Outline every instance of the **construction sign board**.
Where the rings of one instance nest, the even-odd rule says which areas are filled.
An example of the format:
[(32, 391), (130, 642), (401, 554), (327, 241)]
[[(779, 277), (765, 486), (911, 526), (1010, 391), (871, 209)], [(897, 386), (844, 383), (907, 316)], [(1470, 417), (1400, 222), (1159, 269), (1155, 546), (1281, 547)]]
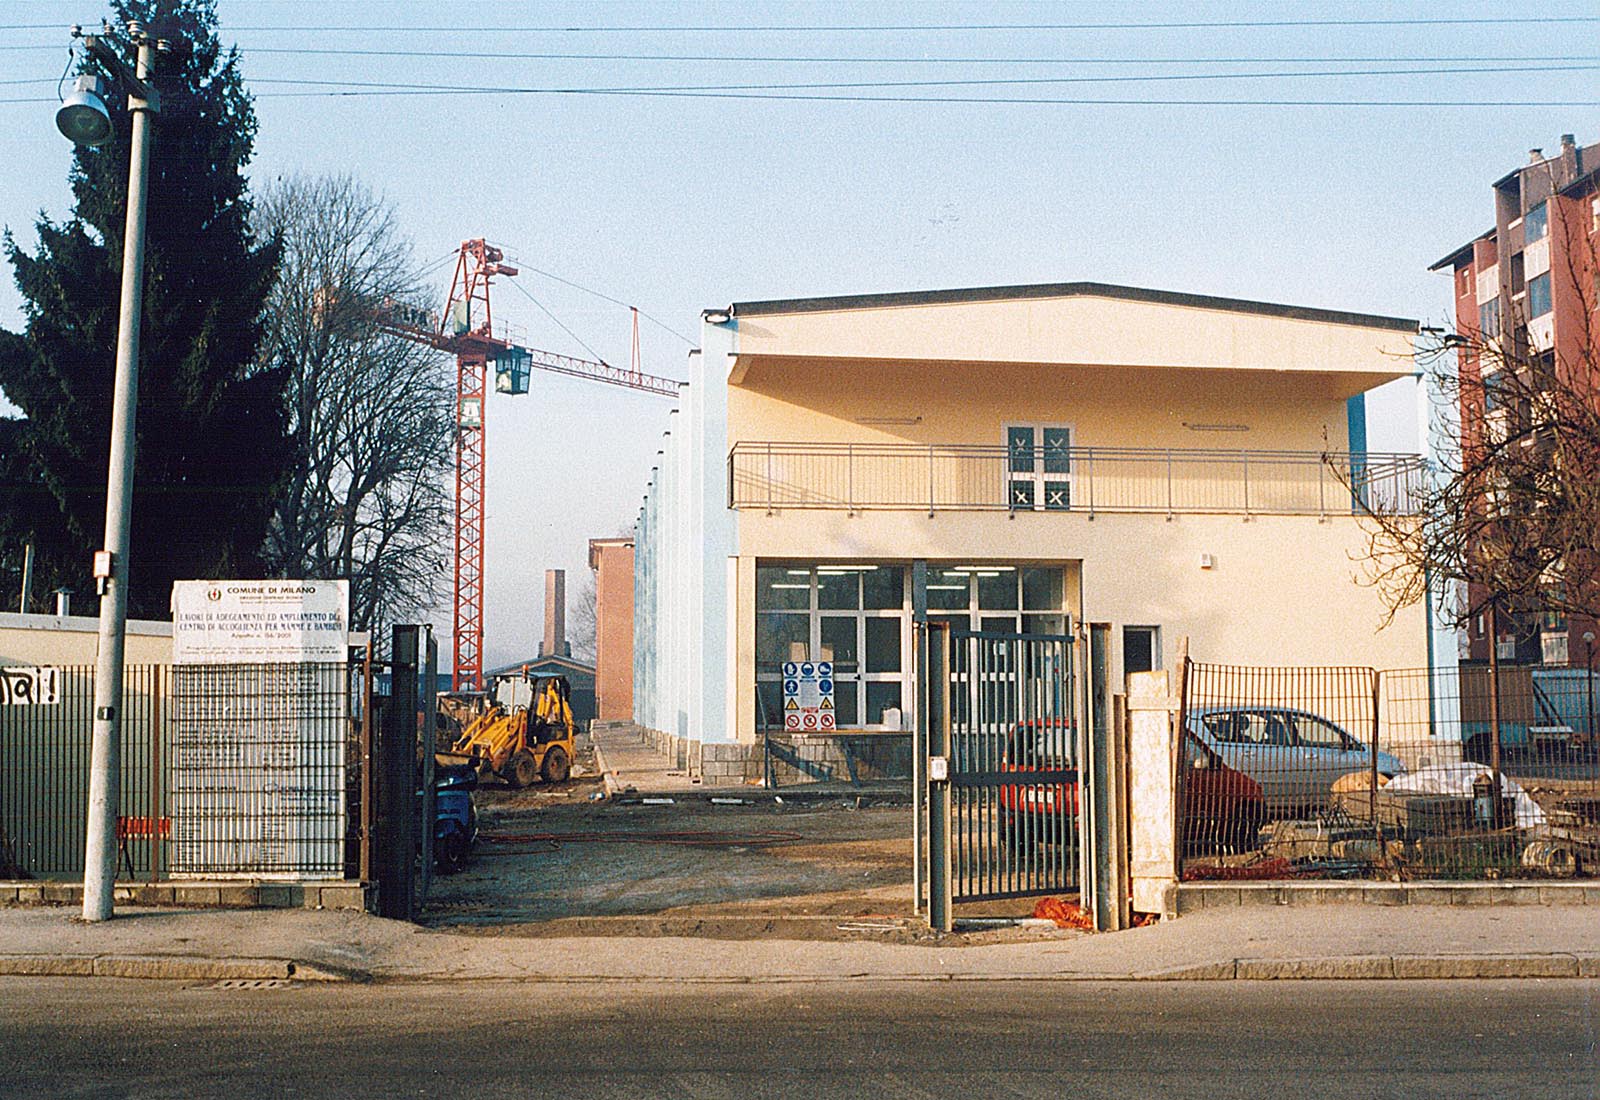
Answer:
[(229, 581), (176, 581), (173, 594), (173, 662), (177, 664), (205, 664), (339, 662), (347, 660), (349, 604), (349, 582), (345, 580), (237, 580)]
[(830, 661), (790, 661), (783, 665), (784, 728), (788, 732), (826, 732), (836, 729), (834, 694), (833, 665)]

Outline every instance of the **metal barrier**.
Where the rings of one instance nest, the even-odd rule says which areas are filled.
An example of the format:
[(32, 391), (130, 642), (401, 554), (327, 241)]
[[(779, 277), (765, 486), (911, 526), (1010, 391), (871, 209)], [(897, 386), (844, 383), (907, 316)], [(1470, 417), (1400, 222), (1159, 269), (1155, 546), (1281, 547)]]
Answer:
[[(118, 834), (120, 876), (153, 881), (175, 874), (291, 874), (312, 877), (358, 877), (361, 858), (363, 666), (321, 665), (187, 666), (131, 665), (124, 670)], [(0, 862), (12, 873), (42, 878), (71, 879), (83, 874), (94, 673), (93, 666), (60, 667), (58, 702), (0, 705)]]
[(936, 622), (918, 625), (920, 775), (927, 778), (929, 917), (935, 928), (949, 929), (952, 904), (1077, 891), (1081, 853), (1079, 798), (1080, 727), (1076, 719), (1071, 638), (1064, 636), (954, 630)]
[(1490, 672), (1487, 668), (1380, 670), (1361, 668), (1260, 668), (1194, 664), (1187, 675), (1179, 801), (1186, 879), (1313, 878), (1398, 878), (1491, 879), (1600, 876), (1600, 747), (1587, 720), (1592, 683), (1584, 670), (1503, 667), (1496, 694), (1499, 722), (1492, 721)]
[(1014, 453), (1006, 447), (981, 445), (737, 441), (729, 452), (727, 478), (730, 509), (927, 510), (1046, 511), (1329, 515), (1357, 511), (1353, 495), (1370, 506), (1401, 515), (1417, 511), (1426, 481), (1426, 465), (1420, 456), (1401, 454), (1098, 447), (1077, 447)]

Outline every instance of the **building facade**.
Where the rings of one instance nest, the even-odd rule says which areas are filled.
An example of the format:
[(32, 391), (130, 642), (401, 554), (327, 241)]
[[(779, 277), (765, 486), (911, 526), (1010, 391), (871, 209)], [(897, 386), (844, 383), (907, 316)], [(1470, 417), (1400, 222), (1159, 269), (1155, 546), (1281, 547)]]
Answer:
[[(1559, 153), (1547, 158), (1541, 149), (1530, 150), (1529, 162), (1494, 182), (1494, 226), (1430, 266), (1452, 272), (1456, 329), (1494, 347), (1506, 349), (1515, 363), (1571, 379), (1580, 371), (1588, 373), (1583, 385), (1594, 390), (1600, 327), (1600, 295), (1596, 262), (1600, 244), (1600, 143), (1580, 147), (1569, 133), (1561, 136)], [(1551, 616), (1506, 614), (1501, 624), (1501, 657), (1519, 662), (1564, 664), (1585, 659), (1584, 633), (1596, 631), (1594, 621)], [(1459, 367), (1465, 374), (1483, 381), (1482, 393), (1493, 402), (1495, 373), (1505, 364), (1480, 361), (1475, 351), (1465, 350)], [(1470, 659), (1488, 660), (1488, 626), (1481, 615), (1466, 631)], [(1475, 390), (1462, 389), (1461, 401), (1470, 401)]]
[(914, 720), (913, 631), (919, 619), (938, 619), (971, 629), (1071, 635), (1081, 672), (1100, 699), (1129, 672), (1168, 665), (1184, 635), (1201, 661), (1427, 667), (1435, 641), (1424, 607), (1387, 619), (1378, 593), (1359, 579), (1366, 537), (1353, 513), (1351, 491), (1407, 495), (1423, 473), (1419, 458), (1367, 453), (1363, 394), (1412, 371), (1414, 321), (1088, 283), (746, 303), (707, 313), (688, 384), (663, 439), (637, 525), (634, 717), (667, 740), (751, 745), (782, 725), (781, 664), (797, 659), (833, 661), (838, 728), (863, 731), (908, 729)]
[(603, 721), (627, 721), (633, 717), (634, 541), (631, 537), (589, 540), (589, 564), (595, 575), (595, 629), (597, 717)]

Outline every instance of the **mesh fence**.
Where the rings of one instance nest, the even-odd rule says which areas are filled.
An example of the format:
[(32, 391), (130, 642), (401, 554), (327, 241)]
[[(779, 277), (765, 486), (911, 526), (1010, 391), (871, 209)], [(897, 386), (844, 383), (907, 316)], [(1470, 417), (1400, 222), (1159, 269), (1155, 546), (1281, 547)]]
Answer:
[[(360, 680), (345, 663), (315, 665), (129, 666), (124, 670), (119, 811), (117, 821), (119, 876), (154, 880), (174, 874), (351, 878), (358, 873), (362, 747), (359, 736)], [(94, 686), (93, 666), (58, 667), (54, 701), (0, 705), (0, 877), (74, 878), (83, 874)]]
[(1501, 669), (1496, 693), (1489, 669), (1271, 668), (1195, 664), (1190, 667), (1185, 698), (1179, 816), (1183, 823), (1184, 877), (1188, 879), (1327, 878), (1517, 879), (1600, 875), (1600, 760), (1593, 718), (1594, 678), (1582, 670), (1520, 667)]

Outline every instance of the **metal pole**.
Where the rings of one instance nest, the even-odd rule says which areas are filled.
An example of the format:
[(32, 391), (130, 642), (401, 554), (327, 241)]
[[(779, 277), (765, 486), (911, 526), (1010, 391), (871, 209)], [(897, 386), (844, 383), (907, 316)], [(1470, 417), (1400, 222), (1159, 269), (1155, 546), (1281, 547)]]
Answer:
[(18, 612), (24, 614), (28, 612), (31, 600), (34, 571), (35, 547), (31, 540), (24, 546), (24, 554)]
[[(928, 692), (928, 784), (929, 818), (928, 831), (929, 879), (928, 916), (930, 927), (937, 931), (948, 932), (953, 928), (952, 851), (952, 795), (948, 771), (951, 746), (949, 692), (951, 635), (946, 625), (929, 623), (927, 631), (926, 661)], [(942, 776), (934, 768), (942, 763)]]
[[(130, 163), (106, 508), (105, 549), (110, 554), (109, 575), (104, 578), (100, 607), (82, 913), (84, 921), (102, 921), (112, 918), (117, 854), (115, 831), (119, 794), (121, 703), (127, 605), (128, 563), (144, 257), (144, 237), (152, 104), (129, 93), (128, 104), (132, 119)], [(137, 77), (147, 80), (153, 67), (154, 43), (139, 30)]]
[(1501, 799), (1502, 781), (1501, 758), (1502, 736), (1500, 710), (1500, 682), (1498, 652), (1498, 607), (1496, 599), (1491, 599), (1488, 610), (1490, 633), (1489, 664), (1490, 675), (1489, 696), (1490, 720), (1490, 747), (1492, 778), (1492, 803), (1490, 813), (1490, 826), (1495, 829), (1502, 827)]

